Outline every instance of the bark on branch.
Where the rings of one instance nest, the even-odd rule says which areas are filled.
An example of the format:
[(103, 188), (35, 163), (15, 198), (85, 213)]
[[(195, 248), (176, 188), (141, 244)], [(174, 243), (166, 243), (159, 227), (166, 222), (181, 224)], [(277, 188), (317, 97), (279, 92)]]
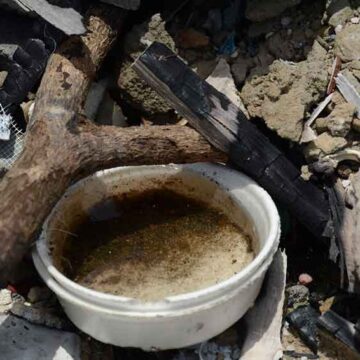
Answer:
[(6, 281), (7, 275), (20, 260), (35, 237), (42, 223), (54, 205), (72, 182), (97, 170), (117, 165), (158, 164), (173, 162), (224, 161), (225, 156), (211, 147), (199, 134), (190, 128), (177, 126), (141, 127), (122, 129), (109, 126), (96, 126), (79, 115), (91, 81), (115, 38), (122, 13), (105, 7), (92, 11), (88, 17), (88, 33), (84, 36), (71, 38), (51, 57), (37, 95), (36, 106), (27, 135), (25, 148), (21, 156), (0, 183), (0, 278)]

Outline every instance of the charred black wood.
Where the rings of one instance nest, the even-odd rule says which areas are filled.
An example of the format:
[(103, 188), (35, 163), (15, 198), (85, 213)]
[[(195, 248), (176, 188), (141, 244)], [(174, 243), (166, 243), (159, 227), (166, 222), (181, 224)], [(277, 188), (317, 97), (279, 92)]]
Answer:
[(328, 332), (346, 345), (354, 351), (360, 354), (360, 335), (356, 327), (356, 325), (347, 320), (333, 311), (329, 310), (322, 315), (318, 320), (318, 326), (324, 329)]
[(164, 45), (159, 43), (153, 43), (137, 60), (133, 66), (143, 80), (147, 82), (156, 91), (180, 114), (215, 147), (229, 154), (230, 158), (235, 165), (258, 181), (274, 198), (282, 203), (316, 236), (323, 236), (328, 224), (329, 219), (328, 202), (324, 191), (311, 183), (303, 181), (297, 168), (261, 133), (229, 99), (204, 81), (195, 73), (178, 57)]
[(289, 323), (292, 328), (296, 331), (307, 346), (316, 354), (318, 349), (317, 328), (317, 321), (319, 317), (319, 313), (315, 309), (309, 305), (305, 306), (301, 306), (296, 309), (285, 317)]

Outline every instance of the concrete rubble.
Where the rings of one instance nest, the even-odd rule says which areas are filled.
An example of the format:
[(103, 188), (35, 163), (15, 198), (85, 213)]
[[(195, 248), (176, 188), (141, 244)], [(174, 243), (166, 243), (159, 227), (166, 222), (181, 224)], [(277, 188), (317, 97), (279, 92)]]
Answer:
[(34, 287), (30, 289), (26, 299), (20, 295), (7, 289), (0, 289), (0, 340), (1, 358), (8, 360), (32, 359), (41, 360), (81, 360), (81, 342), (78, 334), (62, 330), (71, 328), (71, 326), (63, 314), (59, 315), (59, 306), (54, 296), (47, 287)]
[(135, 107), (151, 116), (155, 114), (165, 114), (170, 111), (170, 107), (152, 89), (142, 82), (131, 67), (132, 62), (155, 40), (159, 41), (165, 44), (174, 51), (176, 50), (175, 42), (168, 32), (165, 27), (165, 23), (160, 14), (155, 14), (147, 21), (139, 25), (135, 25), (131, 31), (127, 33), (124, 42), (124, 60), (121, 66), (117, 83), (125, 100), (130, 102)]
[(77, 334), (50, 329), (30, 323), (27, 321), (12, 315), (8, 315), (0, 314), (0, 340), (1, 358), (8, 360), (36, 360), (81, 360), (80, 342), (80, 338)]
[(311, 107), (317, 103), (326, 89), (328, 81), (328, 72), (324, 66), (327, 62), (327, 54), (320, 44), (315, 42), (313, 49), (307, 60), (296, 64), (277, 60), (271, 65), (269, 74), (259, 77), (254, 76), (250, 81), (246, 82), (241, 92), (241, 97), (251, 117), (257, 117), (263, 119), (269, 128), (276, 131), (281, 137), (296, 142), (300, 139), (303, 127), (304, 118)]
[(336, 53), (344, 62), (355, 61), (360, 59), (360, 37), (359, 28), (358, 24), (351, 24), (347, 26), (337, 35), (335, 43), (335, 49)]

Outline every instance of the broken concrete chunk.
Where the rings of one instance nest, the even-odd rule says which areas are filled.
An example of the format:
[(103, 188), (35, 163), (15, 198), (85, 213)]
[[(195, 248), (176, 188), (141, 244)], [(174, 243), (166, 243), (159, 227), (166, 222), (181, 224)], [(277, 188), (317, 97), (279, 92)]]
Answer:
[(155, 91), (150, 88), (145, 82), (141, 81), (131, 66), (131, 63), (128, 62), (123, 65), (120, 75), (118, 79), (118, 85), (124, 93), (124, 100), (128, 102), (135, 108), (146, 113), (149, 116), (168, 113), (171, 109), (167, 103), (157, 95)]
[(253, 0), (247, 2), (246, 14), (246, 18), (252, 21), (259, 22), (275, 17), (279, 15), (284, 11), (289, 8), (300, 4), (301, 0), (271, 0), (273, 1), (265, 0)]
[(328, 23), (334, 27), (335, 27), (339, 25), (344, 25), (348, 20), (352, 18), (353, 14), (353, 11), (350, 6), (347, 6), (343, 8), (334, 13), (330, 18), (328, 22), (330, 22)]
[(335, 108), (331, 113), (325, 120), (326, 125), (332, 136), (340, 136), (345, 137), (349, 132), (351, 128), (351, 125), (356, 109), (353, 105), (348, 103), (344, 103), (337, 106)]
[(276, 131), (283, 138), (298, 142), (302, 132), (304, 119), (310, 108), (318, 102), (326, 91), (328, 82), (327, 61), (327, 52), (316, 41), (313, 48), (307, 60), (296, 64), (277, 60), (271, 65), (269, 74), (259, 77), (255, 76), (245, 84), (241, 92), (241, 97), (251, 117), (262, 117), (269, 128)]
[(12, 315), (0, 315), (0, 340), (1, 358), (8, 360), (60, 360), (81, 360), (80, 338), (77, 334), (50, 329), (31, 324), (24, 320)]
[(328, 130), (327, 123), (327, 118), (317, 118), (315, 122), (315, 127), (318, 134), (320, 134), (327, 131)]
[(249, 117), (245, 107), (240, 98), (233, 79), (230, 69), (230, 67), (225, 59), (220, 59), (217, 66), (212, 73), (206, 80), (209, 84), (229, 98), (235, 105), (239, 107), (246, 116)]
[(153, 90), (142, 81), (131, 67), (132, 62), (155, 40), (163, 43), (171, 49), (176, 52), (175, 42), (165, 28), (165, 23), (160, 14), (155, 14), (147, 21), (139, 25), (134, 26), (130, 32), (126, 35), (124, 42), (124, 50), (126, 58), (120, 70), (118, 81), (118, 85), (123, 93), (124, 100), (129, 102), (133, 106), (139, 110), (145, 112), (149, 115), (162, 114), (169, 112), (171, 110), (167, 103)]
[(346, 62), (350, 61), (359, 60), (360, 58), (360, 26), (355, 24), (350, 24), (344, 28), (341, 32), (337, 34), (335, 42), (335, 46), (336, 54), (340, 57), (342, 61)]
[(17, 302), (13, 304), (10, 310), (12, 314), (27, 320), (33, 324), (44, 325), (50, 328), (60, 329), (66, 329), (69, 324), (67, 319), (57, 316), (52, 310), (45, 307), (39, 307), (33, 306), (29, 303)]
[(304, 152), (305, 156), (309, 159), (316, 159), (323, 155), (328, 155), (336, 152), (346, 147), (347, 146), (347, 142), (344, 138), (340, 137), (332, 137), (329, 133), (325, 132), (318, 136), (315, 140), (310, 143), (305, 147)]
[(125, 54), (129, 56), (134, 60), (149, 46), (152, 42), (157, 41), (162, 43), (169, 47), (172, 51), (176, 52), (176, 48), (174, 40), (171, 36), (167, 31), (165, 27), (165, 22), (162, 18), (160, 13), (154, 15), (149, 19), (143, 23), (139, 25), (135, 25), (127, 34), (124, 40), (124, 50)]

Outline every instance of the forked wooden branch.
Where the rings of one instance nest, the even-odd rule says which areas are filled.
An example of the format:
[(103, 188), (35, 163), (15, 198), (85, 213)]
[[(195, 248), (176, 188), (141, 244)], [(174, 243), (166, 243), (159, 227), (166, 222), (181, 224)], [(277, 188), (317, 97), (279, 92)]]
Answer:
[(281, 202), (314, 234), (319, 237), (323, 236), (329, 220), (328, 202), (324, 192), (309, 182), (302, 180), (300, 173), (290, 161), (247, 119), (240, 109), (231, 102), (228, 98), (202, 79), (195, 73), (165, 45), (158, 43), (154, 43), (141, 55), (133, 65), (139, 76), (157, 91), (169, 104), (189, 121), (191, 125), (213, 145), (222, 151), (226, 152), (233, 163), (256, 180), (276, 199)]
[(98, 69), (116, 37), (123, 13), (113, 8), (104, 7), (94, 10), (88, 15), (87, 34), (81, 37), (72, 37), (51, 57), (37, 95), (34, 113), (27, 134), (25, 147), (21, 156), (0, 183), (0, 278), (5, 281), (10, 271), (21, 259), (36, 235), (42, 223), (54, 205), (72, 182), (97, 170), (117, 165), (168, 163), (173, 162), (222, 161), (226, 159), (225, 155), (214, 149), (196, 132), (190, 128), (178, 126), (138, 127), (122, 129), (110, 126), (97, 126), (80, 115), (88, 88)]

